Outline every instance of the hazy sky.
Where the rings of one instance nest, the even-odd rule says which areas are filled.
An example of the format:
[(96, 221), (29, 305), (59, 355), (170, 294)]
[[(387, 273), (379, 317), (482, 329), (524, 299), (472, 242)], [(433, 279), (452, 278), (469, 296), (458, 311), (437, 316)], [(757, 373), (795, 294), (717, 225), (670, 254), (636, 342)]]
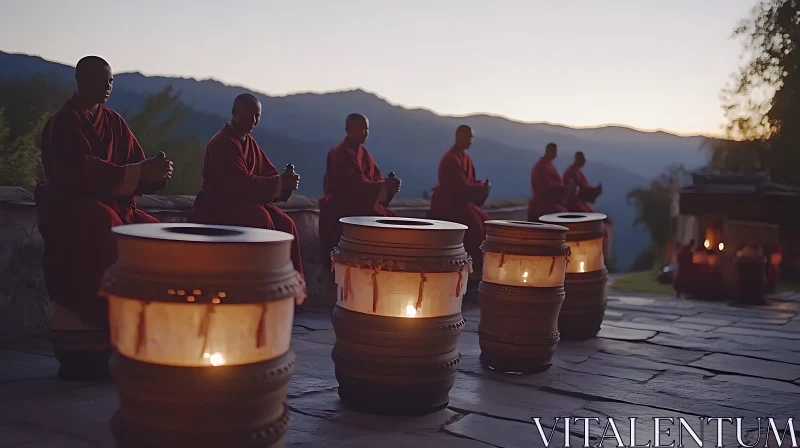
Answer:
[(405, 107), (423, 107), (446, 115), (484, 112), (526, 121), (544, 121), (585, 127), (617, 122), (643, 129), (664, 129), (682, 133), (718, 133), (723, 120), (719, 94), (740, 62), (740, 42), (729, 37), (738, 20), (746, 16), (756, 0), (315, 0), (126, 0), (0, 0), (0, 50), (41, 55), (45, 59), (72, 64), (86, 54), (99, 54), (108, 60), (115, 71), (217, 79), (277, 96), (302, 91), (332, 91), (359, 87)]

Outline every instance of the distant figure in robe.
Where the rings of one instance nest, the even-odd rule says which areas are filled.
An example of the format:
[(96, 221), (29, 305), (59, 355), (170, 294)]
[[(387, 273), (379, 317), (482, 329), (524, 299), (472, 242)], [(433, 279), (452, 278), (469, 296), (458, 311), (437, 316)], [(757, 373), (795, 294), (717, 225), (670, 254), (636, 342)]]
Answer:
[[(557, 156), (558, 149), (556, 143), (549, 143), (546, 147), (546, 152), (534, 166), (531, 173), (531, 185), (532, 195), (529, 202), (528, 220), (532, 222), (538, 222), (540, 217), (547, 214), (566, 212), (567, 210), (564, 204), (567, 193), (567, 188), (552, 162)], [(572, 188), (573, 191), (577, 188)]]
[[(109, 330), (107, 299), (98, 295), (101, 280), (105, 271), (117, 260), (117, 244), (111, 227), (127, 224), (158, 222), (155, 218), (138, 209), (135, 196), (156, 193), (165, 187), (173, 172), (172, 163), (164, 155), (147, 159), (142, 148), (122, 117), (104, 105), (112, 92), (113, 74), (108, 62), (96, 56), (87, 56), (77, 63), (75, 74), (78, 90), (47, 121), (42, 131), (41, 156), (45, 177), (35, 188), (35, 199), (39, 214), (39, 230), (44, 240), (43, 271), (49, 296), (55, 303), (56, 310), (52, 324), (53, 330)], [(62, 364), (59, 376), (63, 379), (102, 379), (107, 373), (109, 350), (106, 354), (85, 352), (60, 354), (56, 346), (56, 356)], [(74, 369), (67, 364), (73, 357), (79, 357), (86, 370)]]
[(322, 261), (327, 266), (330, 262), (330, 252), (336, 247), (342, 234), (342, 226), (339, 220), (344, 217), (361, 216), (396, 216), (387, 207), (394, 195), (400, 191), (401, 183), (397, 178), (384, 178), (374, 159), (364, 146), (369, 134), (369, 120), (361, 114), (352, 114), (347, 117), (345, 125), (346, 137), (329, 152), (327, 158), (327, 166), (323, 186), (324, 197), (319, 200), (320, 215), (319, 230)]
[(595, 202), (597, 197), (602, 193), (602, 183), (595, 187), (591, 187), (581, 170), (585, 166), (586, 160), (584, 154), (580, 151), (575, 153), (574, 163), (569, 166), (565, 171), (563, 175), (563, 181), (565, 185), (572, 184), (577, 185), (577, 193), (567, 195), (565, 205), (568, 211), (590, 213), (595, 211), (589, 204)]
[[(293, 220), (275, 205), (285, 193), (298, 189), (300, 176), (292, 171), (279, 172), (259, 146), (251, 133), (260, 122), (262, 110), (261, 102), (254, 95), (242, 94), (235, 99), (232, 109), (232, 118), (210, 140), (205, 151), (201, 190), (196, 197), (189, 221), (201, 224), (239, 226), (281, 231), (293, 235), (291, 257), (295, 268), (302, 276), (303, 272), (298, 234)], [(298, 296), (298, 305), (305, 299)]]
[(490, 192), (490, 185), (487, 179), (485, 183), (477, 179), (473, 163), (466, 151), (471, 147), (473, 140), (473, 131), (469, 126), (463, 125), (457, 128), (454, 145), (444, 153), (438, 168), (438, 186), (434, 188), (432, 196), (430, 217), (434, 219), (455, 222), (468, 226), (464, 239), (464, 245), (475, 266), (475, 272), (479, 271), (483, 257), (480, 247), (485, 237), (486, 232), (484, 222), (491, 218), (480, 208), (488, 197)]

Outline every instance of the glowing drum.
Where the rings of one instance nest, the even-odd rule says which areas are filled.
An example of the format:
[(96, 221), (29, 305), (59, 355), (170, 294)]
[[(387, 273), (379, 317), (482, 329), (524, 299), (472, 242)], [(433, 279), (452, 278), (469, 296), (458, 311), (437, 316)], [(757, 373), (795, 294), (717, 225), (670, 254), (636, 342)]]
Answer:
[(185, 224), (143, 224), (116, 227), (119, 255), (118, 261), (106, 272), (102, 287), (109, 300), (111, 342), (115, 349), (110, 367), (120, 398), (120, 407), (110, 424), (118, 447), (282, 447), (289, 416), (284, 401), (296, 359), (290, 347), (295, 297), (304, 293), (303, 280), (293, 267), (290, 257), (291, 234), (247, 228)]
[(566, 296), (559, 315), (559, 330), (563, 340), (581, 340), (594, 337), (599, 332), (607, 305), (607, 292), (608, 272), (605, 266), (603, 248), (605, 233), (604, 221), (608, 216), (598, 213), (579, 213), (570, 212), (546, 215), (539, 218), (541, 222), (564, 226), (569, 229), (566, 237), (570, 252), (565, 275), (565, 288)]
[(389, 415), (421, 415), (447, 407), (461, 355), (455, 346), (465, 324), (460, 310), (471, 268), (471, 261), (462, 245), (466, 226), (448, 222), (406, 218), (352, 217), (341, 219), (344, 234), (331, 255), (337, 286), (337, 303), (332, 314), (332, 320), (337, 339), (332, 353), (341, 400), (360, 412)]
[(481, 247), (484, 253), (483, 274), (479, 289), (481, 312), (479, 331), (482, 365), (506, 372), (533, 373), (545, 370), (552, 365), (552, 357), (560, 338), (558, 327), (558, 315), (565, 297), (564, 286), (566, 262), (569, 251), (566, 241), (567, 227), (536, 223), (512, 221), (486, 221), (487, 235)]

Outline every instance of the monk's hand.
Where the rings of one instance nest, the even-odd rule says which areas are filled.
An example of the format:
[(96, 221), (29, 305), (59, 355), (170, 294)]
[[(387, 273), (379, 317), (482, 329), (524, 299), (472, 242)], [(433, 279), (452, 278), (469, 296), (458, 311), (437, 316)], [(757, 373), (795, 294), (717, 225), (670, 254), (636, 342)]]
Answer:
[(402, 183), (400, 179), (396, 178), (387, 178), (384, 183), (389, 194), (395, 194), (399, 192), (401, 188)]
[(171, 177), (173, 170), (173, 163), (164, 157), (156, 157), (143, 161), (141, 164), (141, 179), (142, 181), (151, 183), (158, 182)]
[(281, 173), (281, 185), (283, 190), (289, 190), (287, 189), (296, 190), (300, 187), (299, 186), (300, 175), (292, 171), (288, 170)]

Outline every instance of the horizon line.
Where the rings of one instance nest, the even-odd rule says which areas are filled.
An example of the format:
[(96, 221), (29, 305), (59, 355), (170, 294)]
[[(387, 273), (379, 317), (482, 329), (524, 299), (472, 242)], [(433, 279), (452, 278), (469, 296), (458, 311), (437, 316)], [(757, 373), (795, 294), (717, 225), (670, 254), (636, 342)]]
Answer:
[[(388, 104), (410, 111), (419, 110), (426, 111), (443, 118), (465, 118), (481, 116), (502, 119), (512, 122), (527, 125), (546, 125), (566, 128), (573, 130), (585, 130), (613, 128), (620, 128), (648, 134), (662, 133), (679, 137), (688, 138), (698, 137), (712, 139), (726, 139), (725, 135), (715, 135), (711, 133), (697, 132), (679, 132), (663, 128), (647, 129), (621, 123), (608, 122), (599, 124), (585, 125), (575, 125), (546, 121), (529, 121), (508, 116), (500, 113), (488, 112), (471, 112), (463, 114), (455, 114), (439, 112), (426, 106), (408, 106), (401, 103), (392, 101), (378, 93), (361, 87), (354, 86), (341, 88), (337, 90), (317, 91), (312, 90), (296, 91), (283, 94), (272, 94), (249, 87), (236, 84), (230, 84), (212, 77), (202, 78), (194, 76), (183, 76), (172, 74), (147, 74), (140, 70), (119, 72), (119, 74), (136, 74), (146, 77), (155, 77), (190, 80), (199, 82), (208, 81), (216, 82), (228, 87), (245, 89), (252, 93), (256, 93), (273, 98), (283, 98), (301, 95), (322, 95), (354, 92), (358, 91), (372, 95)], [(64, 65), (73, 68), (72, 64), (51, 60), (39, 55), (24, 53), (5, 53), (8, 54), (39, 58), (46, 62)]]

